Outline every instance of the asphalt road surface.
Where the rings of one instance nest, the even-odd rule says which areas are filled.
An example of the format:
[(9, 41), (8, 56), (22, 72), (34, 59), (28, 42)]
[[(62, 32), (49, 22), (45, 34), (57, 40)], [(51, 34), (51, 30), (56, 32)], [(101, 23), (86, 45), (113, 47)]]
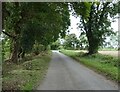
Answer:
[(82, 65), (69, 57), (57, 51), (53, 51), (52, 61), (51, 62), (47, 73), (46, 76), (42, 82), (38, 87), (37, 90), (118, 90), (118, 88), (117, 84), (116, 84), (111, 81), (106, 79), (106, 78)]

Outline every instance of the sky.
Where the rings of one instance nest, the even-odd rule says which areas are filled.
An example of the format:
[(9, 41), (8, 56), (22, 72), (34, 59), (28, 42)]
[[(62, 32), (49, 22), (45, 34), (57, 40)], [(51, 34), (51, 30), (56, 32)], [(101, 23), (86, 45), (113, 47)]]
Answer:
[[(70, 16), (71, 26), (68, 28), (72, 30), (70, 30), (69, 34), (74, 33), (75, 33), (78, 38), (80, 34), (80, 30), (78, 28), (77, 30), (77, 25), (75, 24), (79, 23), (79, 21), (80, 19), (75, 17), (71, 15)], [(113, 22), (112, 21), (111, 26), (113, 29), (113, 31), (116, 31), (114, 32), (118, 31), (118, 19), (114, 20), (117, 22)], [(73, 29), (71, 29), (71, 28), (72, 28)]]

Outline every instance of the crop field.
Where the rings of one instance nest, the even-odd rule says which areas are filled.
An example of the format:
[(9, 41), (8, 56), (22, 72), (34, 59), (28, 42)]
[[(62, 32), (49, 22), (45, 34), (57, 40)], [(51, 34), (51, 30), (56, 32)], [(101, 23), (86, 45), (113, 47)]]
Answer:
[[(120, 51), (97, 51), (100, 53), (106, 55), (115, 56), (113, 57), (118, 57), (118, 56), (120, 52)], [(74, 52), (88, 52), (85, 50), (77, 50)]]
[(109, 55), (113, 56), (118, 57), (119, 53), (119, 51), (99, 51), (99, 53), (107, 55)]

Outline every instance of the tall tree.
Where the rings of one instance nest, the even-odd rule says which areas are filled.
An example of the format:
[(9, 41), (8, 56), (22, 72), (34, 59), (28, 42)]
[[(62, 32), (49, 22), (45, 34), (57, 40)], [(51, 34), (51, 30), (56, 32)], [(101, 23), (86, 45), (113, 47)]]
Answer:
[(113, 32), (110, 26), (111, 26), (111, 21), (107, 18), (109, 17), (113, 17), (117, 14), (118, 10), (117, 12), (118, 3), (109, 2), (103, 1), (99, 1), (101, 2), (81, 2), (71, 3), (72, 8), (74, 11), (73, 15), (74, 14), (75, 14), (79, 16), (80, 16), (80, 23), (79, 27), (80, 27), (83, 33), (85, 33), (88, 40), (89, 45), (88, 52), (89, 50), (89, 54), (93, 54), (98, 52), (98, 50), (99, 46), (100, 46), (107, 35), (111, 35)]
[(22, 53), (23, 56), (26, 52), (31, 52), (32, 50), (32, 48), (35, 43), (36, 42), (40, 44), (42, 44), (46, 46), (50, 44), (50, 43), (54, 41), (58, 38), (60, 34), (63, 36), (65, 35), (65, 31), (68, 27), (70, 24), (69, 16), (68, 5), (67, 3), (59, 3), (61, 4), (55, 3), (30, 3), (26, 2), (22, 3), (21, 2), (17, 2), (13, 3), (3, 3), (4, 10), (3, 11), (3, 15), (5, 15), (3, 18), (3, 29), (5, 29), (6, 30), (2, 32), (12, 39), (13, 43), (13, 47), (11, 59), (12, 62), (17, 62), (18, 58), (18, 56)]
[(5, 31), (2, 31), (2, 32), (12, 39), (13, 45), (12, 47), (14, 48), (12, 50), (11, 61), (16, 62), (18, 57), (17, 55), (19, 48), (19, 43), (20, 31), (21, 33), (20, 29), (21, 21), (23, 16), (22, 15), (22, 7), (20, 3), (16, 2), (17, 3), (3, 3), (3, 9), (4, 7), (3, 13), (4, 17), (3, 18), (3, 29), (5, 29)]
[(78, 43), (78, 42), (77, 38), (75, 34), (70, 34), (65, 37), (64, 48), (67, 49), (76, 49), (76, 47)]

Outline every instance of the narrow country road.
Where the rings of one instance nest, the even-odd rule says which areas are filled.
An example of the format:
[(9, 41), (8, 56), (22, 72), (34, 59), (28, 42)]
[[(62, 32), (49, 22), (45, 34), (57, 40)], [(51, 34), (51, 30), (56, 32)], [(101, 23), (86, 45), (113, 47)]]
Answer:
[(74, 60), (65, 55), (64, 55), (61, 53), (57, 51), (53, 51), (52, 61), (51, 61), (47, 74), (45, 78), (40, 86), (38, 86), (37, 90), (118, 90), (118, 86), (112, 82), (108, 80), (104, 77), (87, 68)]

